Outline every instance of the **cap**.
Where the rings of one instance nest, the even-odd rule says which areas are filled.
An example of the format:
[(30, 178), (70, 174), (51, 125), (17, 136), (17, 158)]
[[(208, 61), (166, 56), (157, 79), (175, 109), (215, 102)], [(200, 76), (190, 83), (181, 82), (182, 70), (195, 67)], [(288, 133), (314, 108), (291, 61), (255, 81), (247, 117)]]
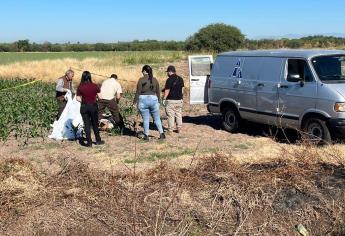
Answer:
[(176, 71), (175, 67), (171, 65), (169, 66), (168, 67), (166, 71), (167, 72), (171, 72), (175, 73)]
[(116, 74), (113, 74), (109, 77), (112, 78), (117, 79), (118, 78)]

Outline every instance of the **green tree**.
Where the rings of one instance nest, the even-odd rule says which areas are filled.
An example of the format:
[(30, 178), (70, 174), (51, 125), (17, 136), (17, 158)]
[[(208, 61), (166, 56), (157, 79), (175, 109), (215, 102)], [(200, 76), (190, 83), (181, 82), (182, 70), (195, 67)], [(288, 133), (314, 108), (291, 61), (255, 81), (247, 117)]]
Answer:
[(243, 46), (245, 41), (245, 37), (244, 36), (239, 29), (233, 26), (220, 23), (211, 24), (201, 29), (196, 33), (187, 39), (186, 44), (186, 49), (190, 51), (201, 50), (213, 51), (218, 52), (230, 50), (235, 50)]
[(29, 51), (30, 49), (30, 44), (28, 39), (24, 39), (26, 40), (19, 40), (16, 42), (15, 43), (18, 51), (22, 52)]

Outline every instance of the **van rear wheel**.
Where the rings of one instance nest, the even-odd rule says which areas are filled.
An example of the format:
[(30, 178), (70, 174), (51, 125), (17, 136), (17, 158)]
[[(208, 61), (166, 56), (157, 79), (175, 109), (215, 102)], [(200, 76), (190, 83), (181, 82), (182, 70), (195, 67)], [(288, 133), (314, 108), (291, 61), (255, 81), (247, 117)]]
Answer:
[(318, 118), (309, 118), (305, 123), (305, 124), (303, 129), (305, 133), (302, 138), (306, 141), (319, 145), (320, 144), (328, 144), (332, 141), (330, 132), (325, 121)]
[(236, 110), (233, 110), (235, 109), (231, 107), (227, 107), (222, 113), (222, 125), (225, 130), (232, 133), (238, 131), (240, 127), (241, 118)]

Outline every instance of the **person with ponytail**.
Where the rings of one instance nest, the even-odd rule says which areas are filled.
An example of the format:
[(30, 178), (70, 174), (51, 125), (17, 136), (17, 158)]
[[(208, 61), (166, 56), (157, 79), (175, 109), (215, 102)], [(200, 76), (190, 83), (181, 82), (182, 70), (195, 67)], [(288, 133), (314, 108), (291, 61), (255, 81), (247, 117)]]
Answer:
[(86, 144), (82, 144), (87, 147), (92, 147), (91, 130), (91, 126), (92, 126), (96, 140), (95, 145), (101, 145), (105, 143), (102, 141), (99, 133), (98, 120), (98, 113), (97, 96), (100, 97), (100, 89), (97, 85), (92, 82), (91, 73), (88, 71), (83, 71), (80, 84), (77, 90), (77, 99), (81, 104), (80, 112), (83, 119), (84, 125), (84, 129), (86, 136)]
[(156, 126), (160, 134), (159, 139), (165, 139), (165, 135), (163, 129), (160, 116), (160, 92), (159, 83), (157, 79), (153, 77), (153, 73), (152, 69), (149, 65), (145, 65), (142, 69), (143, 77), (140, 78), (137, 84), (136, 94), (134, 99), (133, 104), (137, 106), (141, 115), (143, 120), (144, 132), (144, 140), (149, 140), (149, 124), (150, 114), (153, 118)]

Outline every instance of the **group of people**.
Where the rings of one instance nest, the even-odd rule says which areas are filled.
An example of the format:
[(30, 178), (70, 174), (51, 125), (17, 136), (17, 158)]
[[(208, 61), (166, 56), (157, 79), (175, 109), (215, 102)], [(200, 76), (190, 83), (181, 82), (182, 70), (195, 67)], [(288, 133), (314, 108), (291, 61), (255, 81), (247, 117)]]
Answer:
[[(153, 71), (150, 65), (145, 65), (142, 69), (143, 76), (138, 80), (133, 105), (137, 107), (142, 117), (144, 132), (143, 140), (149, 140), (149, 126), (150, 116), (152, 116), (155, 124), (160, 134), (159, 139), (165, 139), (167, 134), (171, 134), (175, 129), (177, 133), (181, 133), (182, 123), (183, 91), (184, 86), (184, 82), (182, 78), (176, 74), (176, 68), (169, 65), (166, 71), (168, 78), (162, 91), (158, 81), (153, 75)], [(76, 98), (81, 104), (80, 111), (84, 124), (84, 128), (86, 139), (83, 145), (87, 147), (92, 147), (91, 128), (93, 129), (96, 141), (94, 145), (101, 145), (105, 142), (100, 138), (99, 126), (99, 122), (102, 118), (103, 111), (107, 108), (110, 112), (114, 121), (121, 131), (125, 128), (125, 125), (119, 109), (119, 103), (123, 92), (120, 84), (117, 80), (117, 75), (113, 74), (107, 79), (103, 81), (101, 87), (92, 82), (92, 77), (90, 71), (83, 71), (80, 83), (76, 91)], [(67, 103), (65, 99), (65, 95), (68, 91), (75, 92), (72, 81), (74, 76), (74, 71), (70, 69), (66, 71), (65, 75), (58, 79), (56, 87), (56, 98), (58, 105), (58, 111), (56, 119), (59, 119)], [(164, 132), (161, 120), (160, 111), (160, 106), (161, 102), (165, 109), (168, 120), (168, 128), (166, 133)], [(161, 92), (163, 95), (161, 100)]]

